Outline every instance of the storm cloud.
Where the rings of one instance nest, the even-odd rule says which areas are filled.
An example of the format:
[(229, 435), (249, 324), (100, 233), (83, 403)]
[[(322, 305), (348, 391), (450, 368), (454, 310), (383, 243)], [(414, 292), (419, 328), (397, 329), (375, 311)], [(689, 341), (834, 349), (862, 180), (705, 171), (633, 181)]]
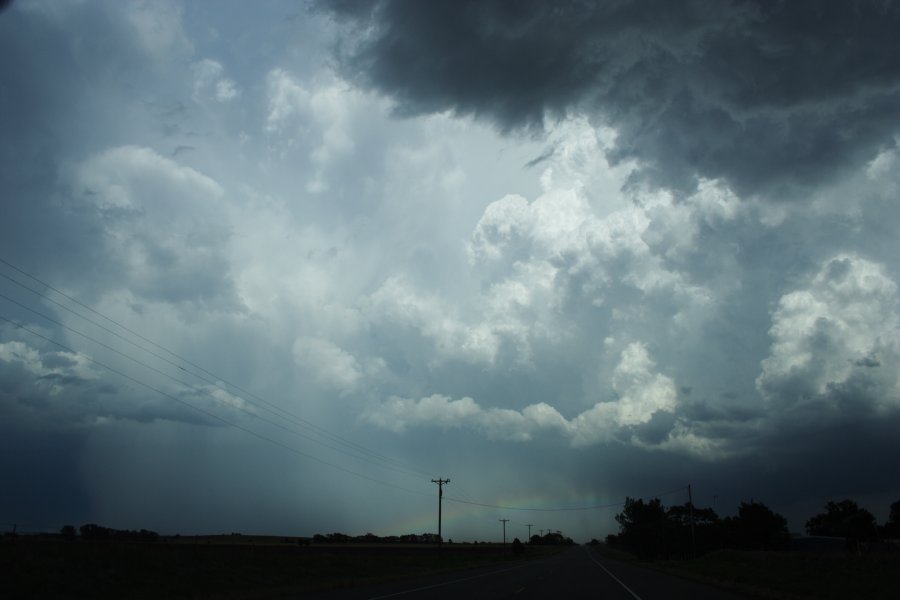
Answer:
[(739, 193), (793, 198), (808, 188), (834, 179), (870, 160), (885, 146), (892, 146), (897, 127), (900, 42), (895, 34), (900, 8), (889, 2), (565, 2), (428, 2), (389, 0), (367, 3), (322, 3), (357, 26), (341, 45), (344, 71), (356, 81), (393, 96), (400, 114), (414, 115), (445, 111), (487, 119), (503, 130), (541, 128), (545, 121), (584, 111), (619, 134), (610, 155), (616, 161), (638, 158), (644, 165), (638, 175), (658, 185), (683, 190), (694, 188), (698, 177), (726, 179)]
[[(0, 475), (15, 482), (16, 493), (0, 495), (1, 520), (51, 529), (91, 521), (118, 528), (189, 532), (402, 534), (435, 530), (433, 477), (448, 478), (443, 529), (452, 539), (496, 539), (500, 517), (524, 532), (525, 521), (585, 540), (615, 531), (615, 502), (665, 492), (665, 503), (683, 502), (690, 482), (697, 502), (727, 514), (752, 497), (787, 515), (794, 531), (827, 500), (854, 497), (881, 518), (898, 493), (900, 403), (900, 211), (899, 8), (894, 2), (359, 2), (232, 4), (97, 2), (66, 4), (20, 1), (0, 13), (0, 157), (0, 452)], [(523, 514), (516, 509), (598, 506), (606, 509)]]

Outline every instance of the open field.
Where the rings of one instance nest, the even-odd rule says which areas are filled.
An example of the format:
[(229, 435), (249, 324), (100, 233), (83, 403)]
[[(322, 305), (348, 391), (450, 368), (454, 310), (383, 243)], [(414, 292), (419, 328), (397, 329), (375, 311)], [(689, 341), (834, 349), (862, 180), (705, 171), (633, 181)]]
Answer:
[[(239, 536), (187, 536), (155, 543), (53, 540), (23, 537), (0, 540), (0, 598), (150, 598), (173, 597), (226, 598), (264, 598), (275, 595), (306, 592), (394, 580), (469, 567), (522, 560), (513, 556), (510, 545), (481, 544), (475, 545), (445, 544), (440, 552), (433, 546), (406, 544), (345, 544), (304, 546), (283, 541), (291, 538)], [(529, 547), (524, 559), (545, 556), (560, 549), (550, 547)]]
[[(676, 560), (640, 563), (662, 571), (697, 580), (716, 584), (747, 594), (763, 598), (790, 600), (814, 598), (819, 599), (831, 599), (864, 598), (868, 600), (895, 599), (900, 588), (900, 553), (873, 553), (860, 556), (844, 553), (770, 552), (729, 551), (722, 550), (691, 560)], [(636, 560), (625, 553), (602, 545), (595, 548), (603, 555), (621, 560)]]
[(753, 552), (719, 551), (693, 561), (668, 561), (659, 564), (666, 571), (688, 575), (703, 580), (729, 583), (730, 587), (772, 598), (815, 598), (830, 599), (865, 598), (869, 600), (895, 599), (900, 589), (900, 554), (873, 554), (858, 556), (850, 554), (821, 554), (790, 552)]

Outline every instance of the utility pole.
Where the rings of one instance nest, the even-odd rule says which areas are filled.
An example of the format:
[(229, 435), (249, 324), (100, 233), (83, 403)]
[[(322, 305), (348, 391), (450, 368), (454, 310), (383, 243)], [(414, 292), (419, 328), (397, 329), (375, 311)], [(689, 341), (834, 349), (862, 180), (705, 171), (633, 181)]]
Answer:
[(499, 519), (503, 524), (503, 543), (505, 546), (506, 542), (506, 534), (505, 536), (506, 523), (510, 520), (508, 519)]
[(691, 484), (688, 484), (689, 506), (689, 513), (691, 533), (691, 540), (692, 544), (691, 553), (692, 559), (696, 554), (695, 532), (694, 525), (693, 509), (692, 494), (692, 489)]
[(438, 484), (439, 488), (439, 501), (438, 524), (438, 542), (439, 548), (442, 543), (441, 523), (441, 519), (442, 491), (442, 485), (450, 483), (450, 479), (440, 479), (440, 478), (436, 480), (432, 479), (431, 482)]
[(545, 530), (541, 529), (539, 529), (541, 538), (543, 538), (543, 531)]
[(527, 524), (528, 530), (529, 530), (528, 539), (528, 543), (530, 543), (531, 537), (531, 529), (533, 525), (531, 524)]

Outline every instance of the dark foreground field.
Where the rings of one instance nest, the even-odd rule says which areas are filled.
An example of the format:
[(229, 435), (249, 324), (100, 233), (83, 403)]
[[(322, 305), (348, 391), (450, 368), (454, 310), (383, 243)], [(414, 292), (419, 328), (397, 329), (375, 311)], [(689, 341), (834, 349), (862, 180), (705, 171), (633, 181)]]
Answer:
[(793, 552), (753, 552), (719, 551), (692, 561), (672, 561), (659, 564), (663, 570), (704, 581), (727, 585), (732, 589), (768, 598), (788, 599), (807, 598), (842, 600), (853, 598), (871, 600), (893, 600), (900, 597), (900, 554), (870, 554), (859, 556), (850, 553), (824, 554)]
[[(177, 597), (214, 598), (265, 598), (272, 595), (297, 594), (345, 586), (361, 585), (483, 565), (522, 560), (513, 556), (510, 546), (445, 544), (439, 554), (436, 547), (415, 545), (310, 545), (236, 542), (225, 539), (185, 539), (153, 543), (33, 539), (22, 537), (0, 540), (0, 598), (154, 598)], [(558, 551), (553, 548), (529, 547), (524, 559), (542, 556)]]
[(900, 596), (900, 552), (873, 552), (861, 555), (844, 552), (821, 553), (811, 552), (781, 552), (719, 551), (691, 560), (676, 560), (652, 562), (637, 561), (632, 555), (601, 545), (594, 549), (605, 557), (636, 563), (679, 576), (717, 585), (750, 596), (779, 600), (834, 599), (894, 600)]

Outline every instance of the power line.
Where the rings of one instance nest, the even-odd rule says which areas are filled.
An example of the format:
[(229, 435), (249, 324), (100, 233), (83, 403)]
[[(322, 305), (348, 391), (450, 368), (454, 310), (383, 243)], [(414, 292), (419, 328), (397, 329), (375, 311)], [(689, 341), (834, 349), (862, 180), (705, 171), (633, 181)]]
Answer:
[[(446, 497), (448, 501), (487, 508), (528, 512), (571, 512), (596, 510), (624, 506), (627, 502), (621, 502), (584, 506), (554, 507), (547, 508), (539, 507), (520, 507), (500, 505), (469, 501), (450, 497)], [(686, 490), (686, 485), (678, 488), (661, 493), (643, 496), (638, 498), (655, 498)]]
[[(311, 430), (318, 435), (330, 438), (335, 441), (361, 452), (366, 453), (386, 462), (391, 459), (356, 443), (348, 440), (268, 401), (199, 367), (200, 370), (217, 379), (213, 381), (178, 364), (138, 344), (133, 341), (60, 303), (0, 272), (0, 276), (5, 278), (67, 311), (113, 335), (139, 349), (180, 370), (190, 374), (199, 379), (226, 391), (229, 391), (219, 383), (223, 382), (248, 396), (252, 397), (282, 414), (277, 415), (283, 419), (285, 414), (298, 421), (297, 425)], [(94, 310), (90, 309), (109, 321), (118, 325), (127, 331), (132, 332), (128, 328)], [(418, 476), (427, 475), (425, 471), (403, 467)], [(35, 313), (63, 327), (66, 326), (40, 313)], [(7, 299), (33, 312), (37, 312), (13, 300)], [(37, 279), (35, 280), (62, 294), (63, 293)], [(182, 358), (170, 351), (165, 350), (174, 356)], [(181, 358), (188, 364), (194, 365), (189, 361)], [(134, 334), (144, 339), (140, 334)], [(79, 304), (77, 300), (72, 300)], [(162, 347), (154, 343), (155, 346)]]
[[(266, 400), (251, 392), (219, 376), (144, 336), (63, 292), (48, 283), (5, 260), (0, 257), (0, 262), (76, 304), (95, 314), (129, 333), (191, 366), (215, 379), (211, 380), (176, 363), (104, 326), (40, 292), (1, 272), (0, 276), (113, 335), (129, 344), (174, 367), (227, 392), (224, 384), (261, 403), (272, 407), (268, 409), (248, 400), (252, 404), (279, 417), (311, 431), (334, 442), (352, 449), (356, 452), (366, 454), (377, 460), (395, 465), (387, 468), (405, 471), (409, 474), (417, 477), (428, 476), (428, 472), (406, 465), (328, 430), (296, 414)], [(49, 320), (63, 327), (68, 327), (22, 304), (3, 296), (8, 300)], [(313, 438), (308, 438), (329, 448), (337, 449)]]
[[(65, 324), (43, 313), (0, 293), (0, 298), (31, 312), (62, 328), (67, 330), (139, 365), (190, 389), (206, 394), (216, 400), (210, 391), (177, 378), (138, 359)], [(255, 418), (293, 434), (323, 446), (377, 466), (414, 477), (418, 475), (413, 471), (383, 463), (358, 453), (354, 454), (345, 449), (322, 441), (295, 429), (290, 428), (254, 413), (241, 406), (234, 407)], [(288, 422), (302, 427), (304, 425), (282, 415), (266, 407), (251, 401), (246, 401), (250, 404), (268, 412)]]
[[(391, 470), (427, 476), (426, 472), (407, 466), (357, 443), (346, 439), (247, 390), (219, 376), (109, 317), (4, 259), (0, 258), (1, 263), (130, 334), (214, 379), (209, 379), (147, 348), (15, 279), (2, 272), (0, 276), (162, 361), (224, 391), (229, 391), (224, 384), (272, 408), (244, 399), (249, 403), (278, 417), (346, 447), (339, 448), (248, 411), (253, 417), (331, 449)], [(426, 494), (372, 478), (324, 460), (235, 423), (156, 388), (0, 315), (0, 318), (19, 328), (73, 353), (83, 356), (87, 360), (140, 385), (224, 423), (302, 456), (373, 482), (420, 495)], [(5, 299), (109, 350), (180, 384), (195, 390), (199, 388), (172, 376), (144, 362), (101, 342), (7, 296), (0, 294)], [(534, 512), (569, 512), (594, 510), (624, 506), (624, 502), (586, 506), (541, 508), (537, 507), (516, 507), (484, 503), (457, 498), (447, 497), (450, 502), (495, 509)], [(645, 497), (651, 498), (666, 495), (686, 489), (681, 488)], [(350, 453), (347, 449), (370, 456), (381, 463)]]
[(406, 488), (362, 474), (325, 460), (253, 430), (236, 423), (166, 392), (119, 370), (18, 323), (0, 314), (0, 318), (18, 328), (59, 347), (107, 370), (121, 377), (192, 409), (211, 418), (305, 458), (380, 485), (390, 487), (414, 494), (429, 497), (429, 494)]

